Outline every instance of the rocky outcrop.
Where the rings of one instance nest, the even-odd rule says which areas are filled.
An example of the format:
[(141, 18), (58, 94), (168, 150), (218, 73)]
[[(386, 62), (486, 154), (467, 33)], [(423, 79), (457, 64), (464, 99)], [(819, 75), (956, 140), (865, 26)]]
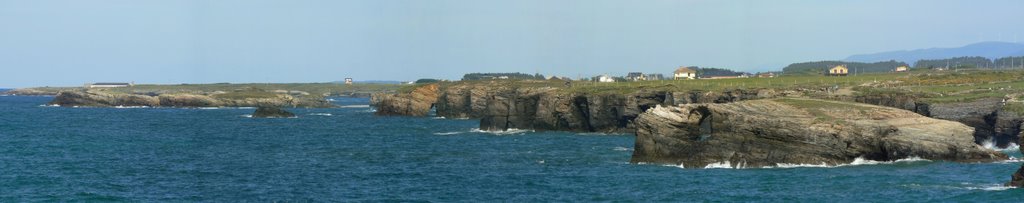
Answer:
[(989, 142), (999, 147), (1006, 147), (1011, 143), (1015, 143), (1019, 140), (1020, 123), (1024, 118), (1013, 112), (1003, 110), (1004, 103), (1002, 98), (988, 98), (966, 101), (942, 102), (929, 102), (923, 96), (910, 93), (892, 92), (888, 93), (874, 93), (858, 95), (853, 99), (857, 102), (898, 108), (915, 112), (929, 117), (960, 122), (977, 129), (974, 134), (976, 144)]
[(754, 99), (771, 98), (784, 95), (770, 89), (731, 90), (718, 92), (704, 91), (678, 92), (652, 91), (639, 90), (633, 93), (617, 94), (577, 92), (553, 87), (517, 87), (492, 81), (482, 84), (477, 83), (448, 85), (442, 90), (425, 86), (406, 94), (375, 94), (371, 99), (371, 105), (377, 106), (377, 115), (426, 116), (431, 107), (435, 107), (437, 116), (449, 118), (474, 118), (481, 119), (480, 128), (484, 130), (501, 131), (511, 129), (526, 129), (589, 132), (631, 132), (633, 128), (633, 120), (641, 113), (658, 105), (669, 105), (695, 103), (722, 103)]
[(145, 95), (125, 94), (117, 94), (98, 92), (70, 91), (60, 93), (48, 104), (52, 105), (69, 106), (89, 106), (100, 107), (123, 106), (160, 106), (160, 100), (155, 97)]
[(762, 167), (780, 164), (797, 164), (832, 165), (847, 164), (858, 158), (885, 161), (914, 157), (927, 159), (969, 162), (1006, 160), (1007, 155), (976, 145), (973, 141), (973, 128), (960, 123), (928, 118), (910, 111), (855, 103), (808, 99), (787, 98), (783, 99), (757, 100), (723, 104), (689, 104), (676, 107), (658, 107), (648, 110), (636, 119), (637, 137), (632, 162), (676, 164), (689, 168), (702, 168), (711, 164), (726, 165), (730, 167)]
[(29, 96), (53, 96), (59, 93), (55, 91), (47, 91), (31, 88), (22, 88), (20, 89), (16, 89), (5, 91), (0, 91), (0, 95), (8, 95)]
[(179, 93), (150, 95), (117, 93), (111, 93), (100, 91), (66, 91), (58, 94), (49, 104), (53, 105), (70, 106), (108, 107), (121, 106), (175, 107), (244, 107), (267, 106), (313, 108), (328, 108), (334, 105), (322, 98), (314, 97), (299, 97), (283, 94), (262, 93), (252, 97), (240, 96), (225, 97), (219, 98), (216, 94), (212, 95)]
[(296, 115), (292, 113), (276, 107), (270, 106), (259, 106), (252, 115), (252, 117), (257, 118), (289, 118), (296, 117)]
[(425, 116), (429, 114), (439, 96), (439, 88), (437, 84), (429, 84), (414, 88), (410, 93), (393, 94), (381, 93), (375, 94), (371, 100), (371, 104), (377, 107), (376, 115), (381, 115), (421, 116)]

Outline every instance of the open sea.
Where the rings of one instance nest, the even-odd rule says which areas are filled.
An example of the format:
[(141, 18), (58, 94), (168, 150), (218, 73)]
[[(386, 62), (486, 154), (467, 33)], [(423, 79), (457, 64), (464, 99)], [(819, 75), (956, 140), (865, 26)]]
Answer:
[(248, 117), (255, 109), (237, 108), (188, 109), (176, 108), (80, 108), (43, 106), (52, 97), (0, 96), (0, 202), (69, 201), (132, 201), (213, 202), (400, 201), (471, 202), (628, 201), (819, 202), (1024, 202), (1024, 190), (1001, 186), (1019, 166), (1020, 162), (971, 164), (921, 160), (884, 163), (862, 163), (830, 168), (814, 167), (735, 169), (684, 169), (669, 165), (628, 163), (633, 149), (634, 136), (630, 134), (601, 134), (517, 131), (496, 133), (475, 130), (478, 120), (374, 116), (366, 99), (334, 98), (344, 108), (324, 109), (291, 109), (299, 118), (260, 119)]

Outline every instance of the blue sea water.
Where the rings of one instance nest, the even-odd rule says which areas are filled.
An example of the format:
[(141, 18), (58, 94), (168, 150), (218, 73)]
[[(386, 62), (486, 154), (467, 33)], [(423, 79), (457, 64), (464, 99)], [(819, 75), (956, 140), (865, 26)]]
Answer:
[(0, 202), (49, 201), (211, 201), (215, 202), (266, 201), (507, 201), (522, 202), (555, 201), (649, 201), (884, 202), (976, 201), (981, 202), (1019, 202), (1024, 199), (1024, 190), (1000, 187), (1021, 163), (956, 163), (936, 161), (920, 161), (844, 166), (831, 168), (717, 169), (690, 169), (654, 164), (628, 164), (635, 136), (628, 134), (586, 134), (562, 132), (519, 132), (499, 133), (475, 131), (477, 120), (374, 116), (365, 99), (337, 98), (335, 102), (346, 107), (331, 109), (291, 109), (299, 118), (263, 119), (247, 117), (254, 109), (107, 108), (42, 107), (51, 97), (1, 96), (0, 101)]

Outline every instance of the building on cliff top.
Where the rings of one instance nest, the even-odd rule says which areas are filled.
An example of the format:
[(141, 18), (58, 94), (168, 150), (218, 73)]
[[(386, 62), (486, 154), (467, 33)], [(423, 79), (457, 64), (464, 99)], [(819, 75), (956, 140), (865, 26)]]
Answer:
[(649, 79), (643, 73), (639, 72), (631, 72), (627, 74), (626, 79), (632, 81), (644, 81)]
[(900, 67), (896, 67), (894, 71), (897, 72), (905, 72), (909, 70), (910, 69), (906, 66), (898, 66)]
[(848, 75), (848, 67), (847, 69), (846, 65), (838, 65), (829, 69), (827, 73), (826, 72), (826, 76), (844, 76)]
[(688, 68), (684, 66), (680, 66), (679, 68), (674, 71), (674, 78), (675, 80), (688, 79), (696, 79), (697, 77), (697, 73), (695, 70)]
[(102, 82), (98, 83), (87, 84), (85, 88), (112, 88), (125, 87), (129, 87), (134, 86), (134, 82), (128, 83), (123, 83), (105, 82)]

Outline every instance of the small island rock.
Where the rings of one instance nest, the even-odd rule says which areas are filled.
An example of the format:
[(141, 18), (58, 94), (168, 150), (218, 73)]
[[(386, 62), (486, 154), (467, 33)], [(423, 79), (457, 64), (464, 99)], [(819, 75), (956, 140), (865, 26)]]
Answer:
[(257, 118), (286, 118), (297, 117), (293, 113), (286, 111), (277, 107), (263, 106), (259, 106), (256, 110), (252, 115), (252, 117)]

